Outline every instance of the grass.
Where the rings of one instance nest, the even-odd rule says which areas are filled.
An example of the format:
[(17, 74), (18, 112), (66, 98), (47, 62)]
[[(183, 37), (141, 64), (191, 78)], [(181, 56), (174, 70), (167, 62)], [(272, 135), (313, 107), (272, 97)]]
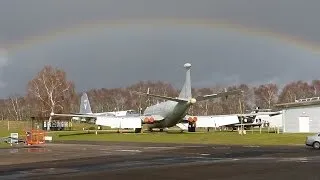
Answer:
[[(238, 132), (223, 132), (219, 131), (213, 132), (180, 133), (178, 132), (165, 132), (143, 133), (139, 134), (131, 133), (122, 133), (99, 131), (97, 135), (93, 131), (81, 130), (84, 128), (88, 128), (95, 125), (90, 125), (82, 123), (73, 123), (73, 131), (65, 131), (47, 132), (48, 135), (53, 136), (53, 140), (57, 141), (61, 140), (65, 141), (69, 140), (88, 141), (102, 141), (125, 142), (146, 142), (169, 143), (184, 143), (207, 144), (244, 145), (287, 145), (304, 144), (305, 139), (308, 134), (282, 134), (268, 133), (263, 131), (261, 135), (258, 131), (252, 132), (249, 130), (246, 135), (239, 135)], [(9, 136), (11, 132), (18, 132), (20, 137), (24, 136), (24, 130), (29, 129), (28, 127), (31, 127), (31, 123), (27, 121), (9, 121), (9, 131), (8, 128), (8, 121), (0, 121), (0, 137)], [(3, 143), (0, 143), (0, 148), (8, 146)]]
[(56, 134), (53, 138), (56, 140), (68, 140), (91, 141), (102, 141), (125, 142), (145, 142), (168, 143), (184, 143), (207, 144), (214, 144), (237, 145), (289, 145), (304, 144), (305, 137), (310, 134), (285, 134), (265, 133), (265, 132), (261, 134), (257, 133), (252, 134), (240, 135), (236, 132), (213, 132), (205, 133), (207, 132), (191, 133), (175, 133), (171, 132), (167, 133), (144, 133), (140, 134), (130, 133), (108, 133), (98, 134), (83, 132), (82, 131), (82, 135), (79, 131), (78, 133), (66, 133)]
[(10, 146), (9, 144), (4, 143), (0, 143), (0, 148), (6, 148)]
[(10, 133), (16, 132), (20, 134), (22, 134), (26, 128), (30, 126), (30, 122), (26, 121), (9, 121), (9, 123), (8, 125), (8, 121), (0, 121), (0, 137), (10, 136)]

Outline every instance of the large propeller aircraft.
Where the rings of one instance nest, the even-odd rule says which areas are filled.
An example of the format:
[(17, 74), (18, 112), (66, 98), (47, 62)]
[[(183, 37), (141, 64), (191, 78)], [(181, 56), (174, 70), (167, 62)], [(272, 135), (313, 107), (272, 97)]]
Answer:
[[(85, 114), (57, 114), (51, 113), (51, 116), (66, 116), (88, 118), (88, 117), (95, 118), (105, 116), (104, 121), (96, 121), (96, 125), (105, 125), (108, 120), (108, 118), (114, 120), (115, 118), (122, 119), (137, 119), (137, 118), (141, 120), (141, 124), (145, 124), (150, 131), (154, 128), (159, 128), (161, 131), (165, 128), (169, 128), (174, 126), (185, 121), (187, 113), (190, 107), (196, 103), (199, 102), (211, 99), (224, 97), (225, 98), (231, 95), (240, 95), (244, 92), (240, 90), (226, 91), (220, 93), (212, 94), (201, 96), (193, 97), (191, 91), (191, 64), (187, 62), (184, 66), (186, 73), (185, 82), (180, 92), (178, 97), (171, 97), (158, 95), (149, 93), (149, 89), (146, 93), (140, 92), (133, 92), (140, 95), (144, 95), (165, 100), (166, 101), (147, 107), (142, 115), (115, 117), (111, 116), (107, 114), (94, 114), (89, 112)], [(134, 132), (141, 132), (141, 128), (136, 128)]]

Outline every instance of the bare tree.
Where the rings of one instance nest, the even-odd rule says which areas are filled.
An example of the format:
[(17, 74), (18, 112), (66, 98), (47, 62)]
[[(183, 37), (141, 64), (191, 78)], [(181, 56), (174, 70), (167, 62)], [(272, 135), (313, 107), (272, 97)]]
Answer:
[(312, 87), (314, 91), (314, 96), (319, 96), (320, 94), (320, 80), (313, 80), (311, 84)]
[(295, 81), (297, 82), (292, 82), (288, 84), (285, 85), (280, 95), (279, 96), (279, 102), (282, 103), (293, 102), (298, 99), (305, 98), (309, 98), (314, 96), (315, 92), (315, 88), (311, 85), (310, 86), (307, 82), (299, 81)]
[(278, 92), (278, 88), (276, 84), (264, 84), (266, 85), (261, 85), (257, 88), (254, 89), (254, 93), (256, 98), (256, 105), (260, 106), (262, 108), (270, 108), (277, 102)]
[(0, 119), (3, 120), (7, 119), (8, 118), (7, 114), (8, 114), (7, 110), (7, 106), (6, 101), (8, 100), (4, 99), (0, 99), (0, 112), (1, 118)]
[(22, 117), (21, 106), (23, 106), (22, 101), (23, 99), (24, 98), (16, 94), (11, 96), (10, 96), (8, 101), (7, 102), (8, 105), (7, 106), (8, 111), (11, 116), (16, 120), (22, 120)]
[[(73, 97), (75, 92), (74, 90), (74, 86), (73, 82), (67, 80), (66, 74), (63, 70), (56, 68), (51, 67), (53, 66), (45, 66), (28, 84), (28, 93), (31, 97), (35, 97), (40, 105), (42, 105), (43, 109), (43, 114), (48, 115), (48, 113), (59, 112), (63, 111), (67, 104), (63, 104), (64, 101)], [(49, 119), (49, 124), (46, 128), (50, 131), (51, 115)]]

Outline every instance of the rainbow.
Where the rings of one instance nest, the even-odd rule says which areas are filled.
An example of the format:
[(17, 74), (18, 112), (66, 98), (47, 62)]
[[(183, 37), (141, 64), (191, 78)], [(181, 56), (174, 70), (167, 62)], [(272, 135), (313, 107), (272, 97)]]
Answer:
[(264, 37), (277, 40), (289, 45), (293, 45), (299, 48), (306, 49), (316, 53), (320, 53), (320, 45), (314, 42), (307, 41), (301, 38), (287, 34), (275, 32), (265, 29), (250, 27), (235, 23), (226, 21), (215, 21), (203, 19), (129, 19), (127, 20), (116, 20), (92, 21), (61, 29), (56, 29), (51, 31), (51, 32), (24, 40), (18, 44), (15, 44), (7, 46), (6, 49), (10, 52), (18, 51), (22, 49), (38, 45), (58, 39), (78, 34), (87, 32), (94, 31), (100, 28), (115, 27), (125, 27), (131, 25), (143, 25), (162, 26), (167, 25), (173, 26), (192, 25), (201, 26), (199, 27), (218, 28), (241, 33), (247, 35), (251, 36)]

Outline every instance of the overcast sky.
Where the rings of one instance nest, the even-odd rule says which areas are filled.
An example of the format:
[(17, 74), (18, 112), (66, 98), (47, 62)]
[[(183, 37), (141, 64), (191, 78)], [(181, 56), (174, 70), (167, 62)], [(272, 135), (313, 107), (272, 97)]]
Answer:
[[(128, 86), (141, 80), (161, 80), (172, 83), (179, 89), (184, 81), (184, 73), (183, 64), (189, 61), (192, 65), (192, 84), (197, 87), (210, 87), (217, 83), (230, 84), (248, 83), (253, 84), (272, 82), (281, 84), (294, 80), (305, 80), (320, 79), (320, 53), (320, 21), (319, 0), (196, 0), (71, 0), (1, 0), (0, 8), (0, 97), (5, 97), (15, 93), (23, 94), (26, 90), (26, 84), (46, 64), (61, 67), (68, 73), (68, 77), (75, 82), (78, 91), (88, 90), (92, 88), (112, 88)], [(252, 31), (269, 31), (268, 35), (260, 33), (252, 33)], [(229, 28), (225, 25), (216, 25), (222, 22), (227, 23)], [(296, 44), (292, 39), (300, 39)], [(241, 26), (248, 29), (237, 28)]]

